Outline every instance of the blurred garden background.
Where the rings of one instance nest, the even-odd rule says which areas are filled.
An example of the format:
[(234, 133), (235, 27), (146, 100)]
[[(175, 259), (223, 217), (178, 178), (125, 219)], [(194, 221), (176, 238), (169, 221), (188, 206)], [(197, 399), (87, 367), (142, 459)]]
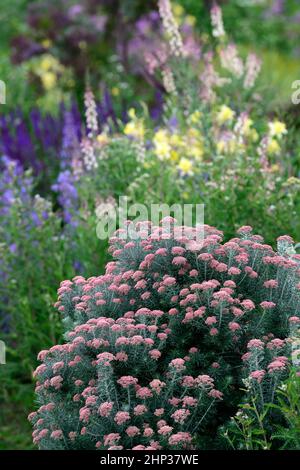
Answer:
[[(291, 98), (297, 91), (296, 81), (300, 79), (300, 3), (296, 0), (178, 0), (171, 3), (183, 43), (171, 45), (171, 54), (165, 43), (171, 33), (162, 21), (157, 0), (2, 0), (0, 15), (0, 79), (6, 84), (6, 103), (0, 105), (0, 337), (7, 345), (6, 365), (0, 365), (0, 449), (34, 449), (27, 415), (34, 408), (34, 374), (37, 353), (60, 341), (62, 332), (59, 315), (54, 307), (60, 282), (78, 275), (89, 276), (100, 275), (108, 258), (106, 242), (97, 239), (96, 228), (98, 215), (117, 205), (119, 196), (126, 195), (130, 202), (205, 203), (205, 222), (223, 230), (226, 237), (233, 236), (239, 225), (250, 225), (274, 247), (279, 235), (288, 234), (300, 243), (300, 104)], [(211, 16), (211, 10), (217, 4), (222, 8), (225, 31)]]

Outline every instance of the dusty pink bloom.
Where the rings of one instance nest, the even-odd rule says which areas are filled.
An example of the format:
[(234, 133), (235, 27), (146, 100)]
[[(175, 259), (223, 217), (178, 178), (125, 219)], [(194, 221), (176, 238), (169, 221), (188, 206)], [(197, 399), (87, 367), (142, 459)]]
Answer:
[(134, 407), (134, 413), (137, 417), (138, 416), (142, 415), (147, 412), (147, 407), (144, 405), (138, 405)]
[(132, 385), (136, 385), (138, 383), (138, 379), (131, 376), (122, 376), (121, 378), (117, 380), (117, 384), (118, 382), (123, 388), (127, 388)]
[(128, 412), (122, 411), (120, 411), (116, 413), (114, 420), (118, 425), (122, 425), (123, 424), (127, 421), (130, 420), (130, 416)]
[(176, 285), (176, 279), (173, 277), (168, 276), (168, 277), (165, 278), (162, 283), (163, 283), (164, 286), (169, 286), (167, 287), (171, 286)]
[(159, 394), (160, 393), (162, 389), (166, 384), (158, 379), (155, 379), (151, 381), (149, 385), (150, 385), (151, 389), (155, 391), (155, 392)]
[(236, 331), (240, 329), (241, 328), (239, 324), (235, 322), (230, 322), (229, 325), (228, 324), (230, 330), (232, 331)]
[(170, 366), (177, 370), (178, 371), (182, 371), (186, 368), (185, 366), (185, 362), (184, 360), (180, 358), (175, 358), (177, 359), (173, 359), (170, 363)]
[(263, 379), (266, 373), (265, 370), (258, 370), (254, 371), (250, 373), (250, 377), (256, 380), (257, 380), (258, 384), (259, 382), (260, 384)]
[(147, 398), (151, 398), (153, 395), (151, 391), (148, 387), (140, 387), (136, 392), (136, 396), (139, 398), (145, 399)]
[(261, 349), (265, 348), (264, 347), (264, 343), (261, 340), (257, 339), (253, 339), (249, 341), (247, 345), (248, 349), (256, 348)]
[(159, 350), (155, 349), (154, 349), (150, 351), (149, 350), (149, 355), (152, 359), (157, 360), (161, 357), (161, 352)]
[(104, 417), (108, 417), (110, 414), (112, 410), (113, 406), (113, 402), (104, 402), (99, 406), (98, 411), (100, 415), (100, 416)]
[(177, 445), (181, 443), (189, 443), (192, 441), (192, 437), (190, 433), (186, 432), (179, 432), (176, 434), (171, 435), (168, 441), (170, 445)]
[(134, 426), (130, 426), (126, 429), (126, 433), (129, 437), (133, 437), (140, 434), (140, 431), (138, 427)]
[(188, 396), (185, 396), (183, 399), (183, 405), (184, 407), (189, 406), (196, 406), (198, 402), (198, 400), (196, 398)]
[(223, 393), (218, 390), (214, 389), (213, 389), (209, 391), (208, 395), (214, 398), (221, 399), (222, 399), (223, 395)]
[(236, 267), (232, 267), (228, 269), (228, 274), (231, 275), (239, 275), (241, 272), (242, 271), (238, 268)]
[(120, 362), (127, 362), (128, 360), (128, 355), (124, 352), (118, 352), (115, 356), (116, 360)]
[(62, 430), (54, 430), (53, 432), (52, 430), (51, 437), (52, 438), (56, 440), (61, 439), (62, 439), (63, 435)]
[(186, 264), (187, 262), (186, 258), (185, 258), (181, 256), (175, 256), (173, 259), (172, 264), (178, 266), (182, 266)]
[(191, 414), (189, 410), (187, 409), (179, 409), (175, 411), (171, 416), (174, 420), (176, 422), (182, 424), (188, 417)]
[(277, 338), (276, 338), (267, 343), (267, 348), (272, 350), (273, 349), (279, 349), (284, 347), (285, 345), (285, 341)]
[(149, 427), (148, 427), (144, 430), (143, 435), (145, 437), (151, 437), (154, 433), (153, 429), (152, 429)]
[(51, 379), (50, 380), (50, 385), (56, 389), (57, 390), (61, 388), (63, 380), (63, 377), (59, 375), (60, 376), (56, 376)]
[(163, 426), (158, 430), (158, 434), (165, 435), (167, 435), (171, 433), (173, 429), (173, 427), (166, 425), (164, 426)]
[(63, 368), (65, 364), (64, 363), (63, 361), (59, 361), (59, 362), (54, 363), (52, 367), (53, 372), (56, 373), (61, 369)]
[(210, 326), (217, 323), (217, 318), (214, 316), (209, 316), (211, 317), (207, 317), (206, 321), (205, 319), (205, 325), (206, 323), (209, 327)]
[(275, 307), (277, 305), (273, 302), (268, 301), (264, 301), (260, 303), (260, 306), (264, 309), (271, 309)]
[(203, 374), (205, 375), (200, 375), (195, 379), (197, 384), (204, 386), (211, 387), (209, 388), (213, 387), (214, 383), (214, 382), (213, 378), (208, 375)]
[(109, 434), (104, 436), (104, 446), (113, 445), (120, 440), (121, 437), (120, 434), (116, 433), (111, 433)]
[(269, 280), (265, 281), (263, 285), (265, 286), (263, 287), (270, 288), (277, 288), (278, 286), (278, 281), (276, 280)]
[(280, 371), (284, 370), (286, 366), (285, 362), (282, 361), (277, 358), (268, 365), (268, 370), (270, 373), (278, 371)]
[(300, 318), (295, 316), (293, 316), (289, 318), (289, 322), (292, 323), (296, 324), (299, 323), (300, 323)]
[(192, 347), (189, 349), (189, 353), (192, 354), (193, 354), (198, 352), (198, 348), (194, 347)]
[(211, 331), (209, 332), (211, 336), (215, 336), (218, 335), (219, 332), (217, 328), (213, 328), (209, 330)]

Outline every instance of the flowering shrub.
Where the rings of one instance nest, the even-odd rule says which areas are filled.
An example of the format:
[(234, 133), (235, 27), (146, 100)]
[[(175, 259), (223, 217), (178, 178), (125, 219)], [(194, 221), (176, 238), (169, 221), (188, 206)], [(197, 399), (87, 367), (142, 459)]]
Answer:
[[(238, 403), (254, 394), (261, 404), (274, 402), (276, 386), (288, 375), (291, 344), (289, 338), (291, 327), (296, 328), (300, 321), (297, 306), (300, 299), (299, 284), (299, 256), (291, 253), (292, 238), (286, 236), (279, 238), (277, 253), (247, 226), (239, 228), (239, 236), (223, 243), (221, 231), (205, 225), (203, 240), (199, 238), (201, 228), (177, 228), (174, 219), (166, 218), (158, 228), (148, 223), (138, 223), (128, 238), (124, 229), (111, 238), (109, 250), (116, 260), (107, 264), (105, 275), (86, 279), (80, 276), (61, 283), (57, 307), (63, 319), (66, 342), (39, 353), (39, 360), (43, 363), (34, 371), (37, 378), (36, 392), (40, 408), (28, 417), (34, 425), (33, 440), (42, 449), (153, 449), (212, 448), (216, 446), (218, 429), (235, 413)], [(269, 414), (269, 423), (276, 423), (276, 415)], [(248, 383), (247, 392), (242, 392), (243, 380)]]

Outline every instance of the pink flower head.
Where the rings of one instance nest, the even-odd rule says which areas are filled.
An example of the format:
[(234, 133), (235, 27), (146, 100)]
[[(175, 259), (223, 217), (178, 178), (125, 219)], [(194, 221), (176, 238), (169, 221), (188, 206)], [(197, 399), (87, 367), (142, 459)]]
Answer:
[(56, 389), (57, 390), (61, 388), (62, 387), (63, 377), (59, 375), (60, 376), (56, 376), (51, 379), (50, 380), (50, 385)]
[(122, 376), (118, 381), (117, 379), (117, 383), (119, 383), (123, 388), (127, 388), (132, 385), (136, 385), (138, 383), (138, 379), (131, 376)]
[(158, 434), (160, 434), (164, 436), (170, 434), (172, 432), (173, 428), (173, 427), (166, 425), (164, 426), (163, 426), (158, 430)]
[(239, 324), (236, 322), (230, 322), (228, 326), (231, 331), (236, 331), (240, 329), (241, 328)]
[(63, 435), (62, 430), (54, 430), (53, 432), (52, 430), (51, 437), (52, 438), (56, 440), (62, 439)]
[(98, 410), (100, 416), (104, 417), (108, 417), (110, 414), (112, 410), (113, 406), (113, 402), (105, 402), (101, 404)]
[(180, 358), (175, 358), (177, 359), (173, 359), (170, 363), (170, 366), (176, 370), (177, 371), (181, 371), (185, 370), (185, 362), (184, 360)]
[(266, 373), (265, 370), (257, 370), (250, 373), (250, 377), (255, 380), (259, 383), (262, 381)]
[(274, 302), (268, 301), (264, 301), (260, 303), (260, 305), (262, 308), (268, 310), (266, 309), (271, 309), (277, 306), (276, 305)]
[(172, 264), (176, 266), (182, 266), (186, 264), (187, 262), (186, 258), (185, 258), (182, 256), (177, 256), (173, 258)]
[(268, 280), (264, 282), (263, 286), (267, 288), (277, 288), (278, 286), (278, 281), (276, 280)]
[(145, 399), (147, 398), (151, 398), (153, 395), (151, 391), (148, 387), (140, 387), (136, 392), (136, 396), (139, 398)]
[(190, 412), (188, 409), (179, 409), (175, 411), (171, 416), (174, 420), (174, 421), (178, 423), (183, 424), (185, 420), (189, 417), (191, 413)]
[(159, 350), (155, 349), (154, 349), (150, 351), (149, 350), (149, 355), (152, 359), (157, 360), (161, 357), (161, 352)]
[(278, 359), (280, 358), (277, 358), (268, 365), (268, 370), (270, 373), (284, 370), (286, 366), (285, 362), (281, 360)]
[(214, 389), (213, 389), (209, 391), (208, 395), (211, 397), (212, 397), (216, 399), (222, 399), (223, 395), (223, 393), (218, 390)]
[(134, 407), (134, 413), (137, 417), (138, 416), (142, 415), (147, 412), (147, 407), (144, 405), (138, 405)]
[(111, 433), (109, 434), (104, 436), (104, 445), (106, 446), (113, 445), (120, 440), (121, 437), (120, 434), (116, 433)]
[(130, 437), (134, 437), (140, 434), (140, 431), (138, 427), (134, 426), (129, 426), (126, 430), (126, 434)]
[(192, 441), (192, 437), (190, 433), (186, 432), (179, 432), (176, 434), (171, 435), (168, 441), (170, 445), (178, 445), (184, 443), (186, 444), (191, 442)]
[(151, 381), (149, 385), (150, 385), (151, 389), (155, 391), (158, 395), (160, 393), (162, 389), (166, 384), (158, 379), (155, 379)]
[(144, 438), (145, 437), (151, 437), (154, 433), (153, 429), (149, 427), (146, 427), (143, 433)]
[(209, 316), (211, 317), (207, 317), (206, 321), (205, 319), (205, 325), (206, 323), (209, 327), (210, 326), (217, 323), (217, 318), (214, 316)]
[(249, 349), (253, 349), (257, 348), (258, 349), (262, 349), (264, 348), (264, 344), (261, 340), (257, 339), (253, 339), (248, 342), (247, 347)]
[(114, 418), (114, 421), (119, 425), (121, 425), (125, 423), (125, 422), (130, 420), (130, 416), (128, 412), (122, 411), (118, 411), (120, 412), (117, 412)]

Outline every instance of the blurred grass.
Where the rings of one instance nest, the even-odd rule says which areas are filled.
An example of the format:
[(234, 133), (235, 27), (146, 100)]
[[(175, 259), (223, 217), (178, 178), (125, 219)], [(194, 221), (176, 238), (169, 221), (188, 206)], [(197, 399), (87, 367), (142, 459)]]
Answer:
[(28, 384), (21, 387), (10, 396), (10, 401), (5, 400), (0, 406), (0, 450), (28, 450), (33, 448), (31, 433), (31, 426), (27, 419), (28, 414), (33, 408), (32, 404), (33, 400), (33, 384)]
[(296, 80), (300, 80), (300, 63), (299, 59), (294, 58), (282, 53), (280, 53), (274, 50), (260, 50), (256, 52), (263, 62), (260, 80), (260, 83), (271, 91), (269, 106), (270, 110), (278, 108), (280, 106), (291, 105), (291, 95), (296, 90), (292, 90), (292, 83)]

